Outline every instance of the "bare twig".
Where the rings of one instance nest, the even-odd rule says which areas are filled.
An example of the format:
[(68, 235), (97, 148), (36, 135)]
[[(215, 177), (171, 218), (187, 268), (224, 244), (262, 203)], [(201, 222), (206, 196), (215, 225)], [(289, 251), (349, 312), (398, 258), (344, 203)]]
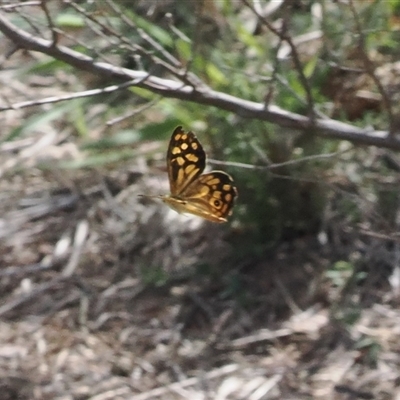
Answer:
[(268, 165), (257, 165), (237, 162), (223, 161), (212, 159), (208, 159), (208, 163), (209, 162), (216, 165), (221, 165), (240, 168), (258, 170), (270, 170), (280, 168), (285, 166), (289, 166), (296, 165), (300, 163), (318, 160), (323, 159), (330, 159), (344, 153), (351, 151), (353, 149), (347, 149), (340, 151), (331, 153), (310, 155), (311, 156), (305, 156), (300, 159), (289, 160), (281, 163), (276, 163)]
[(375, 68), (368, 55), (365, 48), (365, 36), (363, 31), (361, 22), (358, 15), (354, 5), (354, 1), (350, 0), (348, 3), (354, 19), (358, 36), (358, 44), (360, 52), (364, 65), (366, 71), (371, 78), (374, 82), (379, 92), (382, 97), (383, 104), (388, 116), (389, 122), (389, 134), (394, 136), (393, 123), (393, 116), (391, 103), (388, 95), (380, 80), (376, 75)]
[(58, 286), (62, 284), (66, 284), (72, 282), (70, 277), (57, 276), (48, 282), (39, 285), (33, 290), (27, 294), (25, 294), (7, 303), (3, 304), (0, 308), (0, 317), (8, 313), (14, 309), (22, 305), (33, 301), (36, 297), (41, 295), (45, 292)]
[(141, 394), (132, 396), (128, 400), (146, 400), (166, 395), (170, 393), (175, 390), (183, 388), (192, 386), (198, 384), (200, 380), (209, 379), (215, 379), (232, 373), (238, 370), (239, 366), (235, 364), (229, 364), (219, 368), (215, 369), (207, 373), (200, 377), (189, 378), (180, 382), (176, 382), (166, 386), (157, 388)]
[(83, 251), (84, 247), (88, 234), (89, 229), (88, 222), (85, 220), (79, 222), (76, 229), (74, 240), (74, 244), (71, 256), (68, 262), (64, 268), (62, 272), (62, 276), (67, 277), (72, 276), (75, 270), (79, 263), (80, 258)]
[(47, 22), (50, 29), (52, 33), (53, 46), (56, 46), (58, 41), (58, 36), (56, 31), (55, 30), (55, 26), (52, 19), (49, 11), (47, 5), (47, 0), (41, 0), (41, 1), (40, 5), (46, 17)]
[(134, 24), (131, 19), (127, 18), (126, 16), (116, 4), (114, 1), (109, 0), (105, 0), (106, 2), (121, 19), (131, 28), (137, 31), (142, 38), (144, 40), (153, 48), (161, 53), (165, 59), (177, 68), (181, 68), (182, 66), (179, 60), (175, 57), (158, 43), (155, 41), (141, 29)]
[(16, 53), (19, 49), (17, 46), (13, 46), (4, 53), (6, 54), (2, 54), (0, 57), (0, 68), (1, 68), (3, 63), (10, 58), (11, 58), (12, 55)]
[(277, 276), (276, 276), (274, 280), (279, 290), (282, 297), (285, 301), (287, 305), (291, 310), (293, 314), (298, 314), (302, 312), (302, 309), (298, 306), (289, 290), (287, 288), (283, 283), (281, 279)]
[(131, 86), (135, 86), (140, 83), (140, 81), (146, 80), (148, 76), (144, 76), (144, 77), (137, 80), (128, 81), (123, 83), (119, 85), (113, 85), (103, 88), (88, 90), (66, 95), (48, 97), (43, 99), (39, 99), (21, 102), (8, 105), (9, 106), (0, 107), (0, 112), (3, 111), (12, 109), (15, 110), (35, 106), (47, 104), (57, 103), (63, 101), (71, 100), (81, 98), (90, 97), (106, 93), (111, 93), (115, 91), (123, 90), (128, 88)]
[(21, 2), (14, 4), (0, 5), (0, 10), (5, 10), (9, 11), (17, 8), (33, 6), (40, 6), (41, 4), (41, 0), (36, 0), (38, 1), (31, 1)]
[(117, 124), (127, 119), (129, 119), (135, 116), (152, 107), (158, 102), (159, 102), (159, 98), (155, 100), (151, 101), (136, 109), (124, 115), (118, 117), (111, 120), (107, 121), (106, 125), (109, 127)]
[(30, 273), (35, 273), (52, 268), (52, 264), (37, 263), (25, 266), (13, 266), (1, 269), (0, 272), (0, 277), (20, 275), (26, 275)]
[(292, 58), (301, 83), (306, 93), (309, 112), (309, 116), (312, 123), (315, 115), (314, 108), (314, 102), (310, 85), (305, 75), (304, 74), (303, 69), (297, 49), (290, 35), (287, 32), (285, 25), (282, 30), (276, 29), (264, 16), (260, 14), (252, 4), (247, 0), (242, 0), (245, 5), (251, 10), (268, 29), (278, 37), (280, 41), (286, 42), (290, 46)]
[(242, 349), (255, 344), (259, 344), (261, 342), (273, 341), (281, 337), (286, 337), (291, 335), (295, 332), (291, 329), (287, 328), (283, 328), (277, 330), (261, 329), (253, 334), (240, 338), (232, 340), (228, 343), (218, 347), (222, 349), (234, 348), (235, 349)]
[[(131, 41), (122, 34), (115, 30), (98, 19), (73, 2), (69, 2), (73, 8), (84, 16), (93, 23), (98, 25), (104, 33), (107, 33), (107, 36), (111, 36), (119, 39), (126, 47), (147, 57), (154, 63), (160, 65), (173, 75), (181, 79), (186, 77), (187, 74), (181, 73), (180, 63), (161, 46), (141, 29), (130, 23), (129, 26), (133, 27), (145, 42), (149, 44), (153, 48), (168, 58), (169, 63), (159, 57), (155, 56), (152, 52), (137, 44), (132, 45)], [(117, 11), (119, 16), (123, 14), (116, 6), (112, 8)], [(193, 85), (193, 83), (188, 80), (186, 83)], [(197, 78), (196, 82), (201, 81)], [(173, 60), (173, 65), (171, 64), (171, 60)], [(125, 22), (128, 22), (125, 17)], [(109, 5), (114, 3), (110, 2)]]
[[(271, 85), (269, 85), (268, 91), (265, 96), (264, 99), (265, 103), (268, 107), (273, 97), (275, 86), (275, 80), (276, 82), (278, 75), (279, 77), (278, 69), (279, 65), (279, 61), (277, 56), (280, 48), (282, 44), (282, 39), (280, 38), (277, 46), (276, 47), (274, 57), (273, 66), (271, 76)], [(299, 100), (303, 102), (303, 99)], [(299, 96), (296, 97), (299, 98)]]

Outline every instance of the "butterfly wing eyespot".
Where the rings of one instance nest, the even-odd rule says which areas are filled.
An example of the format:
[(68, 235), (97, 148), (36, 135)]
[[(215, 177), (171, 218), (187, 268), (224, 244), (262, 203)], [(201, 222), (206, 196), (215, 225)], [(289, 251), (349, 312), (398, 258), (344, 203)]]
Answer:
[(237, 196), (237, 190), (233, 184), (231, 176), (222, 171), (213, 171), (206, 174), (202, 174), (205, 168), (206, 160), (206, 155), (202, 146), (194, 133), (190, 131), (186, 133), (180, 125), (173, 131), (167, 152), (167, 167), (171, 194), (167, 196), (160, 196), (164, 202), (179, 212), (190, 213), (214, 222), (226, 222), (229, 215), (231, 215), (235, 199)]

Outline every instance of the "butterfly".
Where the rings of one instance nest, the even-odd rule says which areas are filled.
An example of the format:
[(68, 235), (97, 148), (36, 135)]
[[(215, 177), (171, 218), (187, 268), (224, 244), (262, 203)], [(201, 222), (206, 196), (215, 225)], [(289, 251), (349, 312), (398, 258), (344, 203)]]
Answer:
[(175, 210), (180, 213), (190, 213), (210, 221), (221, 223), (227, 221), (227, 216), (231, 215), (234, 201), (237, 196), (237, 190), (230, 175), (222, 171), (213, 171), (203, 174), (206, 163), (206, 154), (202, 146), (194, 133), (190, 131), (186, 133), (182, 128), (182, 126), (178, 126), (172, 134), (169, 144), (166, 158), (169, 182), (170, 184), (170, 194), (166, 195), (158, 196), (162, 201)]

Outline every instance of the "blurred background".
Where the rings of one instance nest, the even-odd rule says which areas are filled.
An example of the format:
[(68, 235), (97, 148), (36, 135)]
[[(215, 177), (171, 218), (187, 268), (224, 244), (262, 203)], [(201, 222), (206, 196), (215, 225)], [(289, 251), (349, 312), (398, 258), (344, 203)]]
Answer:
[[(400, 269), (399, 224), (400, 143), (398, 139), (400, 1), (253, 0), (54, 1), (3, 1), (0, 6), (0, 309), (0, 399), (323, 399), (400, 399), (399, 312)], [(194, 216), (178, 214), (159, 201), (139, 196), (166, 194), (169, 190), (165, 157), (170, 136), (177, 125), (195, 132), (208, 154), (208, 170), (221, 169), (232, 175), (239, 193), (232, 215), (226, 224), (214, 224)]]

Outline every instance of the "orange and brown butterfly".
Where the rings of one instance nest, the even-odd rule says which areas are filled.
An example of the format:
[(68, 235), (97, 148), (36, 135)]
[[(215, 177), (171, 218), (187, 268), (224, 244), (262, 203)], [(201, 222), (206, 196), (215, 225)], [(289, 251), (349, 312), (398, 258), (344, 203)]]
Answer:
[(166, 158), (170, 188), (170, 195), (158, 196), (161, 200), (179, 213), (190, 213), (210, 221), (222, 223), (227, 221), (227, 217), (231, 215), (234, 201), (237, 196), (237, 190), (230, 175), (222, 171), (213, 171), (203, 174), (206, 163), (206, 155), (202, 146), (194, 133), (190, 131), (186, 132), (179, 125), (174, 131), (170, 140)]

